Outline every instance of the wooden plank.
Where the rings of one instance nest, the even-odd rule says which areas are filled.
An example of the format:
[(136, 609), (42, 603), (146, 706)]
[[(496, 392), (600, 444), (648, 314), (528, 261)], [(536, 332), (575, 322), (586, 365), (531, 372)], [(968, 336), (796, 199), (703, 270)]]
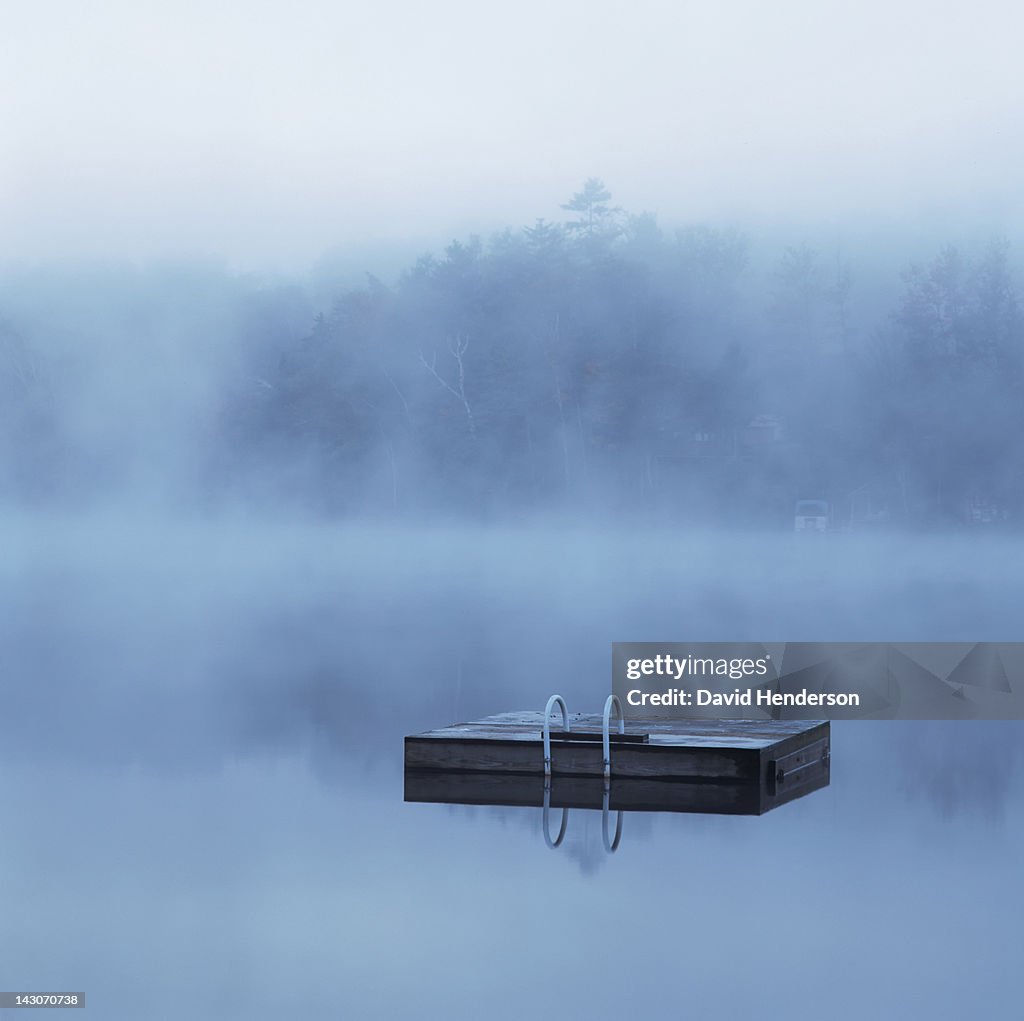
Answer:
[[(603, 743), (603, 736), (600, 732), (586, 731), (559, 731), (550, 733), (550, 741), (555, 742), (582, 742)], [(609, 736), (609, 743), (613, 746), (617, 744), (628, 744), (649, 743), (650, 734), (631, 733), (621, 734), (612, 732)], [(543, 734), (539, 735), (543, 740)]]
[[(650, 735), (647, 743), (620, 743), (612, 751), (612, 772), (615, 777), (721, 780), (754, 784), (766, 789), (768, 764), (811, 743), (828, 739), (828, 722), (815, 721), (659, 720), (642, 720), (642, 733)], [(413, 769), (543, 774), (542, 713), (509, 713), (407, 737), (405, 743), (406, 767)], [(570, 723), (577, 732), (595, 735), (595, 740), (552, 740), (552, 772), (581, 776), (602, 776), (604, 759), (599, 741), (601, 717), (577, 714)], [(634, 734), (641, 732), (633, 723)]]
[[(803, 740), (789, 739), (782, 742), (773, 750), (764, 752), (765, 770), (762, 788), (762, 804), (765, 810), (786, 803), (829, 784), (831, 760), (830, 749), (830, 728), (827, 722), (808, 731)], [(786, 775), (785, 780), (780, 784), (778, 777), (780, 767)]]
[[(615, 776), (726, 779), (757, 783), (761, 775), (759, 748), (713, 748), (650, 744), (618, 747), (612, 754), (612, 769)], [(463, 739), (451, 741), (423, 740), (411, 737), (406, 739), (406, 765), (411, 768), (432, 768), (445, 771), (462, 770), (543, 774), (543, 746), (540, 740), (531, 742), (482, 739)], [(551, 745), (552, 772), (600, 777), (603, 773), (603, 752), (600, 744), (566, 744)]]
[[(626, 722), (626, 733), (645, 733), (666, 743), (716, 746), (737, 744), (768, 745), (786, 737), (800, 734), (817, 721), (793, 720), (720, 720), (653, 718)], [(456, 724), (416, 736), (422, 738), (476, 737), (527, 741), (537, 739), (544, 723), (542, 712), (518, 712), (499, 714), (477, 721)], [(573, 714), (570, 718), (571, 731), (602, 734), (602, 716), (598, 714)], [(562, 732), (559, 718), (553, 715), (551, 726), (552, 736)]]
[(807, 777), (823, 766), (829, 755), (827, 741), (820, 740), (784, 755), (769, 760), (767, 775), (770, 789), (781, 789), (784, 785), (791, 786), (805, 782)]
[[(763, 807), (759, 788), (750, 784), (636, 779), (616, 779), (609, 787), (609, 810), (653, 812), (757, 815), (768, 809)], [(523, 774), (508, 774), (405, 770), (405, 802), (524, 807), (541, 807), (543, 803), (544, 778)], [(556, 776), (552, 778), (550, 804), (552, 808), (602, 809), (604, 788), (601, 778)]]

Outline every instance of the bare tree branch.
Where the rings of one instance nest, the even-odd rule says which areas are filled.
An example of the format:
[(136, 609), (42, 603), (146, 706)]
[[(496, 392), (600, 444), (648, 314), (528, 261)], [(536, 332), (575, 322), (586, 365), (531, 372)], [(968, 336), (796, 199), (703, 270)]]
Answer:
[(472, 437), (476, 438), (476, 428), (474, 415), (466, 394), (465, 385), (465, 367), (464, 358), (469, 346), (469, 340), (458, 334), (453, 337), (449, 337), (447, 344), (449, 351), (456, 363), (458, 376), (458, 388), (454, 386), (439, 373), (436, 366), (436, 351), (428, 363), (421, 351), (419, 356), (421, 362), (442, 387), (455, 397), (462, 404), (466, 417), (468, 431)]
[(381, 370), (385, 378), (395, 391), (402, 405), (406, 419), (411, 428), (412, 425), (412, 418), (408, 404), (401, 390), (386, 369), (382, 365)]

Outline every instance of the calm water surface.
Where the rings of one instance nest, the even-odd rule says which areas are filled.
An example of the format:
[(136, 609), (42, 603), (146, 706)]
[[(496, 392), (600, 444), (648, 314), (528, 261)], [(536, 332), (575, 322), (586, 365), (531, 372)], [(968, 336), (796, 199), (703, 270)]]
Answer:
[(999, 1018), (1020, 1016), (1024, 761), (1021, 723), (834, 723), (832, 786), (760, 818), (628, 814), (618, 853), (603, 850), (600, 813), (571, 811), (564, 845), (546, 848), (537, 810), (403, 804), (402, 735), (493, 711), (540, 706), (551, 691), (562, 691), (573, 709), (598, 709), (609, 686), (611, 640), (1021, 640), (1020, 542), (962, 537), (845, 539), (809, 545), (785, 536), (721, 536), (545, 528), (498, 531), (341, 529), (239, 521), (171, 526), (108, 517), (75, 521), (10, 519), (0, 575), (0, 821), (0, 989), (84, 989), (90, 1019), (659, 1017)]

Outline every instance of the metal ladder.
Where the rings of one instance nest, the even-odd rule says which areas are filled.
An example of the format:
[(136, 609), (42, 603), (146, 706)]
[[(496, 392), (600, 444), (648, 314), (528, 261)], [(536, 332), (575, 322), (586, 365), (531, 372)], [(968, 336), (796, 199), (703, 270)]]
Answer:
[[(606, 700), (603, 712), (602, 737), (603, 767), (602, 834), (605, 850), (609, 853), (614, 853), (620, 844), (623, 824), (623, 810), (617, 810), (614, 837), (609, 837), (609, 825), (611, 782), (610, 727), (612, 710), (618, 711), (618, 734), (625, 734), (625, 723), (620, 700), (613, 693)], [(550, 831), (550, 806), (552, 770), (550, 728), (552, 710), (556, 705), (560, 708), (563, 728), (566, 733), (571, 731), (566, 703), (562, 696), (555, 694), (549, 698), (544, 711), (543, 738), (544, 771), (543, 826), (544, 838), (548, 847), (554, 849), (560, 846), (566, 834), (569, 808), (563, 807), (558, 836), (552, 839)]]

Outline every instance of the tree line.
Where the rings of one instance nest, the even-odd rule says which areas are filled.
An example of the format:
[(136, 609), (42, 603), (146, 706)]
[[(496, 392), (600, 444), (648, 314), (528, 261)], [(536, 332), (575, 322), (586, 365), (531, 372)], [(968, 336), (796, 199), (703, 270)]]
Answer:
[[(858, 268), (840, 256), (804, 247), (785, 248), (767, 272), (753, 265), (750, 240), (739, 230), (697, 226), (667, 231), (651, 216), (617, 209), (604, 183), (592, 178), (564, 206), (561, 220), (452, 243), (440, 254), (423, 256), (391, 283), (369, 276), (295, 330), (297, 310), (312, 311), (288, 289), (225, 282), (226, 304), (245, 311), (231, 316), (229, 351), (203, 413), (203, 429), (189, 431), (191, 482), (209, 499), (294, 500), (327, 513), (500, 515), (554, 509), (645, 513), (670, 519), (785, 524), (798, 499), (828, 499), (838, 526), (1014, 521), (1024, 509), (1020, 462), (1024, 329), (1008, 246), (1001, 240), (970, 256), (951, 247), (904, 272), (891, 308), (858, 293)], [(66, 475), (69, 444), (52, 373), (33, 353), (32, 322), (9, 322), (0, 332), (7, 494)], [(75, 484), (89, 488), (88, 470)]]

